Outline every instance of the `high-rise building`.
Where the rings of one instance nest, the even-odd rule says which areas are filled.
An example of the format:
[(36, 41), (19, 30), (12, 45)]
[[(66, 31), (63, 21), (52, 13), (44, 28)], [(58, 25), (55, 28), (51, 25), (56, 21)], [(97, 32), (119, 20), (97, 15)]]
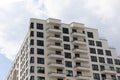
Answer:
[(70, 24), (66, 24), (61, 22), (61, 20), (55, 19), (50, 18), (46, 20), (36, 19), (32, 18), (31, 20), (30, 18), (30, 23), (29, 30), (21, 47), (14, 61), (14, 63), (11, 70), (8, 75), (7, 80), (120, 80), (120, 58), (118, 58), (116, 52), (114, 48), (109, 47), (106, 39), (100, 39), (98, 33), (97, 29), (94, 29), (85, 27), (85, 25), (81, 23), (73, 22)]

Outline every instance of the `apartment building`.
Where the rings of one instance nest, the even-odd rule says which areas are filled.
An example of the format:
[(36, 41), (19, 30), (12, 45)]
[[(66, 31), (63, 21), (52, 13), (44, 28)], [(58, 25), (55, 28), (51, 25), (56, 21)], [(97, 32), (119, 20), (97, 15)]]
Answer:
[(11, 70), (8, 75), (7, 80), (120, 80), (120, 58), (118, 58), (116, 52), (114, 48), (109, 47), (106, 39), (100, 39), (99, 36), (98, 31), (99, 30), (86, 27), (85, 26), (85, 25), (81, 23), (73, 22), (70, 24), (66, 24), (61, 22), (61, 20), (49, 18), (46, 20), (31, 18), (30, 20), (30, 24), (28, 32), (22, 45), (14, 61), (14, 63)]

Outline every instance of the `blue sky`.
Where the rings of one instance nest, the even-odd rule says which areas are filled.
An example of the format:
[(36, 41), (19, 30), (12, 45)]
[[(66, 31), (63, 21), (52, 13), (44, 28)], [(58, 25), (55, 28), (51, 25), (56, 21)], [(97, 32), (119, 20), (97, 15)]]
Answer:
[(48, 17), (60, 19), (63, 21), (61, 22), (70, 23), (73, 21), (76, 22), (84, 23), (86, 25), (85, 26), (98, 29), (100, 36), (100, 38), (105, 38), (108, 40), (109, 46), (115, 47), (117, 51), (118, 55), (120, 55), (120, 48), (119, 50), (120, 44), (120, 36), (119, 38), (120, 30), (120, 4), (119, 6), (120, 0), (63, 0), (38, 0), (3, 0), (1, 1), (0, 2), (0, 80), (5, 80), (7, 74), (11, 66), (11, 64), (16, 55), (25, 36), (29, 25), (29, 20), (30, 18), (34, 18), (47, 19)]

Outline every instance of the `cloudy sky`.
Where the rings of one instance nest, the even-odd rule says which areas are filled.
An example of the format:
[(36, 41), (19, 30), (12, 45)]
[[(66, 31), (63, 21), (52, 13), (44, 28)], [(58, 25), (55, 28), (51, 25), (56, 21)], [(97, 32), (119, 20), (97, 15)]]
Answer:
[(48, 17), (60, 19), (63, 21), (61, 22), (70, 23), (73, 21), (84, 23), (87, 27), (95, 28), (98, 29), (99, 33), (101, 38), (104, 38), (108, 40), (109, 46), (117, 48), (116, 49), (119, 56), (120, 52), (120, 48), (119, 50), (120, 44), (120, 36), (119, 38), (120, 30), (120, 4), (119, 6), (120, 0), (0, 0), (0, 80), (5, 80), (6, 78), (6, 76), (9, 70), (13, 60), (20, 47), (21, 44), (26, 34), (29, 24), (29, 20), (30, 18), (34, 18), (47, 19)]

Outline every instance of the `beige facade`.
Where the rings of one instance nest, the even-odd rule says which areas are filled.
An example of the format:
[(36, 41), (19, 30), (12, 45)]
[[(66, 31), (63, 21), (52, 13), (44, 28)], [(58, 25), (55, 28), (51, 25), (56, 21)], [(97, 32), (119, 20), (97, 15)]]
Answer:
[(70, 24), (66, 24), (61, 22), (61, 20), (49, 18), (50, 19), (44, 20), (36, 19), (32, 18), (31, 20), (30, 18), (30, 25), (29, 30), (23, 43), (14, 61), (14, 63), (10, 72), (7, 78), (7, 80), (120, 80), (120, 58), (117, 57), (116, 53), (114, 48), (110, 48), (108, 45), (107, 40), (103, 39), (100, 39), (98, 33), (97, 29), (87, 28), (84, 24), (80, 23), (73, 22)]

